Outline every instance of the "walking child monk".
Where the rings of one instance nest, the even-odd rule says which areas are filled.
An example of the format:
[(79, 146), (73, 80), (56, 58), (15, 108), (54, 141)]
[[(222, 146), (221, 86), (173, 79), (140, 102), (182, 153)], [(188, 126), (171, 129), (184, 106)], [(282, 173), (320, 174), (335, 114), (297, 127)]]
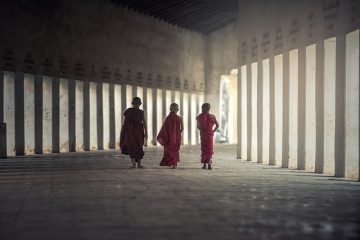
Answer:
[(125, 117), (121, 131), (120, 138), (120, 147), (122, 153), (130, 156), (132, 164), (131, 168), (143, 168), (143, 165), (141, 165), (141, 161), (144, 155), (143, 147), (144, 143), (144, 139), (147, 139), (147, 128), (145, 118), (144, 111), (139, 108), (142, 103), (140, 97), (134, 97), (131, 104), (134, 106), (132, 108), (128, 108), (124, 113), (124, 117)]
[[(219, 125), (216, 119), (215, 115), (209, 113), (211, 107), (209, 103), (204, 103), (202, 106), (202, 113), (200, 114), (196, 117), (197, 123), (197, 127), (200, 131), (201, 151), (202, 151), (201, 158), (201, 163), (203, 163), (203, 165), (202, 169), (206, 169), (206, 164), (208, 165), (208, 169), (211, 170), (212, 169), (211, 164), (212, 166), (212, 155), (214, 154), (213, 149), (213, 138), (214, 132), (218, 129)], [(214, 124), (215, 128), (213, 129)]]
[(170, 106), (170, 113), (166, 118), (160, 131), (157, 137), (157, 141), (164, 147), (164, 155), (160, 163), (160, 166), (165, 166), (172, 167), (174, 170), (177, 166), (177, 164), (180, 160), (179, 153), (181, 142), (181, 134), (183, 130), (183, 121), (181, 117), (176, 114), (179, 110), (178, 104), (172, 103)]

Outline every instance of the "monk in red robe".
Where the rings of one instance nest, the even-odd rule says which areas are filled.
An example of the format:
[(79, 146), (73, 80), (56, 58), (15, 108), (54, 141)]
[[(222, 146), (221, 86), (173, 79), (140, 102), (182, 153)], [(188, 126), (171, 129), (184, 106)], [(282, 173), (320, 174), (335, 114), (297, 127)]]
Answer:
[(177, 164), (180, 160), (179, 153), (181, 142), (181, 134), (183, 130), (183, 121), (181, 117), (177, 115), (179, 108), (175, 102), (170, 105), (170, 113), (166, 118), (160, 131), (157, 137), (157, 141), (164, 147), (164, 155), (160, 163), (160, 166), (168, 166), (174, 169), (177, 167)]
[(141, 161), (144, 155), (143, 147), (144, 145), (144, 139), (147, 139), (147, 128), (145, 118), (144, 111), (139, 108), (142, 103), (140, 97), (134, 97), (132, 101), (133, 108), (128, 108), (124, 113), (124, 117), (123, 125), (121, 130), (120, 139), (120, 147), (122, 153), (130, 156), (132, 164), (132, 168), (142, 168)]
[[(213, 149), (213, 138), (214, 132), (218, 129), (219, 125), (216, 119), (215, 115), (209, 113), (211, 107), (209, 103), (204, 103), (202, 106), (202, 113), (200, 114), (196, 117), (197, 123), (197, 127), (200, 131), (201, 151), (202, 151), (201, 158), (201, 163), (203, 163), (203, 169), (206, 169), (206, 163), (208, 166), (209, 171), (213, 168), (211, 167), (212, 161), (212, 155), (214, 154)], [(214, 124), (215, 128), (213, 129)]]

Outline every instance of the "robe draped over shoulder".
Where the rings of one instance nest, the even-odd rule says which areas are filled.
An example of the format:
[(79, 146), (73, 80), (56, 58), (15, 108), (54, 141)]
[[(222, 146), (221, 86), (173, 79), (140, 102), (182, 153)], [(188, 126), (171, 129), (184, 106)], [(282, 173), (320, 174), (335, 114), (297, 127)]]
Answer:
[(195, 118), (198, 122), (198, 127), (200, 131), (201, 151), (202, 151), (201, 158), (201, 162), (204, 163), (211, 163), (211, 160), (214, 153), (213, 150), (213, 127), (215, 123), (216, 119), (215, 115), (207, 113), (201, 113)]
[(137, 161), (142, 159), (144, 155), (143, 147), (144, 143), (144, 135), (145, 137), (143, 121), (144, 117), (144, 111), (140, 109), (136, 108), (128, 108), (124, 113), (125, 119), (121, 130), (120, 139), (120, 147), (122, 153), (128, 155)]
[(157, 141), (164, 147), (164, 155), (160, 163), (161, 166), (176, 166), (180, 160), (179, 153), (181, 142), (181, 132), (180, 128), (181, 122), (181, 117), (172, 112), (166, 117), (166, 118), (160, 131), (157, 137)]

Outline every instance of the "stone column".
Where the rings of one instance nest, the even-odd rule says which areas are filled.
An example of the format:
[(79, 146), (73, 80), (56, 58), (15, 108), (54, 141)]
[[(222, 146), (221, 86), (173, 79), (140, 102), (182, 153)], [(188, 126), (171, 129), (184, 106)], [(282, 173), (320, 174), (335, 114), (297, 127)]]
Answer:
[(96, 126), (97, 132), (97, 136), (98, 150), (103, 150), (104, 148), (104, 128), (103, 109), (103, 84), (99, 79), (97, 82), (96, 91), (97, 109), (96, 108), (97, 114), (97, 128)]
[(258, 141), (257, 137), (258, 137), (257, 133), (258, 129), (257, 122), (257, 116), (258, 110), (257, 112), (258, 104), (258, 93), (257, 95), (258, 87), (257, 88), (258, 80), (258, 64), (257, 62), (253, 62), (252, 64), (251, 62), (251, 123), (251, 154), (251, 161), (256, 162), (258, 161), (258, 150), (257, 152), (258, 144), (257, 146)]
[(68, 152), (69, 150), (69, 81), (66, 79), (60, 79), (59, 82), (59, 130), (60, 128), (59, 137), (59, 148), (60, 152)]
[(14, 73), (8, 72), (4, 72), (4, 88), (3, 86), (4, 92), (4, 113), (3, 120), (6, 124), (7, 134), (6, 138), (7, 146), (7, 156), (14, 156), (15, 154), (15, 81), (14, 77), (15, 77)]
[(24, 91), (23, 95), (24, 99), (23, 108), (24, 106), (24, 111), (23, 115), (24, 117), (23, 121), (24, 125), (24, 154), (27, 155), (34, 154), (35, 152), (35, 80), (34, 75), (29, 74), (25, 74), (24, 77)]
[(283, 55), (281, 54), (274, 57), (274, 96), (275, 102), (274, 100), (275, 106), (275, 148), (275, 165), (279, 166), (283, 166), (283, 161), (282, 163), (283, 157), (283, 80)]
[(263, 106), (263, 111), (262, 120), (263, 118), (262, 127), (262, 159), (262, 163), (267, 164), (269, 164), (270, 148), (270, 84), (269, 59), (266, 59), (262, 61), (262, 81), (263, 89), (262, 93), (263, 99), (262, 98)]
[(102, 96), (103, 114), (103, 149), (109, 149), (110, 147), (110, 88), (109, 83), (105, 83), (104, 81), (103, 86)]
[(336, 100), (335, 96), (336, 90), (336, 38), (325, 39), (324, 46), (324, 166), (323, 173), (330, 175), (335, 175), (335, 112), (335, 108)]
[(345, 114), (345, 177), (356, 180), (360, 180), (360, 170), (359, 147), (359, 77), (359, 70), (360, 66), (359, 51), (359, 29), (350, 33), (346, 37), (346, 94), (345, 101), (346, 101)]
[(53, 85), (52, 80), (52, 78), (48, 77), (43, 77), (42, 82), (42, 136), (42, 153), (43, 153), (47, 154), (52, 153), (52, 138), (53, 134), (52, 127), (53, 123), (52, 108), (53, 99), (52, 92)]
[[(298, 150), (298, 96), (299, 92), (298, 67), (298, 48), (289, 52), (289, 90), (284, 89), (284, 93), (287, 92), (291, 93), (285, 95), (290, 98), (284, 98), (284, 106), (288, 100), (289, 102), (288, 107), (289, 115), (288, 113), (289, 118), (288, 123), (289, 128), (288, 139), (289, 143), (288, 150), (289, 148), (288, 154), (289, 158), (288, 163), (288, 167), (291, 169), (298, 169), (298, 160), (297, 156)], [(284, 82), (286, 81), (285, 77)], [(285, 141), (285, 139), (282, 140)]]
[(68, 99), (69, 97), (68, 104), (68, 125), (69, 147), (69, 151), (72, 152), (76, 151), (76, 82), (74, 79), (70, 79), (69, 81), (68, 79)]
[(97, 150), (98, 148), (98, 136), (97, 125), (98, 127), (97, 118), (97, 83), (95, 82), (90, 82), (89, 87), (89, 101), (90, 109), (89, 107), (90, 119), (90, 150)]
[(305, 139), (305, 171), (315, 172), (316, 153), (317, 149), (316, 140), (316, 133), (317, 129), (316, 122), (316, 65), (316, 45), (314, 44), (306, 47), (306, 71), (305, 69), (306, 75), (306, 104)]
[(78, 151), (84, 151), (84, 82), (82, 81), (76, 80), (75, 83), (75, 100), (76, 98), (75, 105), (75, 136), (76, 134), (75, 141), (75, 150)]

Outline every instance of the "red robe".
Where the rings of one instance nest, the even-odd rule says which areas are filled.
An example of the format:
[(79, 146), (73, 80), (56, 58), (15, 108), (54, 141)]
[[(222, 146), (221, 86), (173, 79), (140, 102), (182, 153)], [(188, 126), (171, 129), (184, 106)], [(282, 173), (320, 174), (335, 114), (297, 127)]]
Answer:
[(213, 114), (205, 113), (201, 113), (195, 118), (198, 122), (198, 127), (200, 131), (201, 149), (202, 152), (201, 157), (201, 163), (211, 163), (212, 155), (214, 154), (213, 149), (213, 135), (214, 135), (213, 131), (213, 127), (215, 123), (216, 119), (214, 115)]
[(166, 118), (160, 131), (157, 137), (157, 141), (164, 147), (164, 155), (160, 163), (161, 166), (177, 166), (177, 164), (180, 160), (179, 153), (181, 142), (181, 133), (180, 129), (181, 121), (181, 117), (172, 112), (166, 117)]
[(144, 115), (144, 111), (140, 109), (136, 108), (128, 108), (124, 113), (125, 119), (121, 130), (120, 139), (120, 147), (122, 153), (128, 155), (136, 161), (138, 161), (142, 159), (144, 155), (143, 147), (144, 143), (144, 127), (143, 123)]

